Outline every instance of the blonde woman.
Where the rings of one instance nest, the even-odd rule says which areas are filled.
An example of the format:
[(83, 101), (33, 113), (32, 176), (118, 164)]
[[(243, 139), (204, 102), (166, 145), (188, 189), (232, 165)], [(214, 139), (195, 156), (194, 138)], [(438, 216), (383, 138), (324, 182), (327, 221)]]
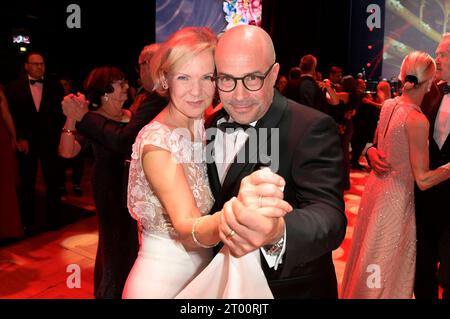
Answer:
[[(213, 259), (213, 249), (220, 241), (219, 232), (220, 212), (209, 215), (214, 199), (210, 189), (203, 152), (205, 151), (205, 132), (202, 116), (206, 108), (211, 104), (215, 91), (214, 73), (215, 67), (213, 55), (216, 43), (216, 37), (208, 28), (194, 27), (186, 27), (176, 32), (164, 43), (151, 62), (152, 76), (157, 92), (169, 98), (169, 103), (156, 118), (140, 131), (133, 146), (128, 189), (128, 207), (131, 214), (142, 225), (142, 239), (138, 257), (128, 277), (123, 294), (123, 298), (175, 298)], [(289, 204), (279, 200), (278, 216), (282, 216), (284, 212), (292, 210)], [(219, 275), (217, 281), (221, 280)]]
[(391, 168), (383, 175), (377, 175), (372, 172), (366, 184), (361, 201), (349, 256), (344, 275), (341, 294), (343, 298), (411, 298), (413, 294), (416, 256), (416, 236), (414, 194), (414, 181), (422, 189), (426, 189), (450, 178), (450, 162), (434, 170), (429, 170), (428, 145), (429, 123), (419, 106), (426, 92), (430, 90), (436, 70), (436, 64), (428, 54), (415, 51), (406, 56), (402, 64), (399, 78), (404, 84), (402, 96), (385, 101), (380, 116), (377, 133), (378, 150), (383, 152)]

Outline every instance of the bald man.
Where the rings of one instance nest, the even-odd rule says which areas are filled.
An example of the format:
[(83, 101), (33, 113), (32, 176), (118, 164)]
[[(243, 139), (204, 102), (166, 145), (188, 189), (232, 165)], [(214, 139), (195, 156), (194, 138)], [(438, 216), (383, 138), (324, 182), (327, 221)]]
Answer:
[[(277, 62), (271, 37), (262, 29), (254, 26), (239, 26), (226, 31), (219, 40), (215, 54), (217, 73), (216, 83), (224, 109), (206, 122), (212, 127), (218, 127), (214, 135), (214, 162), (208, 161), (208, 171), (212, 190), (216, 200), (212, 212), (218, 211), (232, 196), (237, 196), (242, 179), (263, 166), (271, 166), (274, 171), (285, 179), (284, 198), (294, 207), (294, 211), (281, 218), (267, 218), (249, 208), (239, 201), (231, 208), (225, 209), (220, 228), (221, 238), (235, 256), (241, 256), (260, 248), (263, 269), (275, 298), (337, 298), (337, 282), (331, 252), (338, 247), (344, 238), (347, 221), (344, 212), (343, 189), (343, 157), (335, 123), (330, 117), (318, 111), (287, 99), (278, 93), (274, 88), (280, 66)], [(270, 155), (270, 163), (261, 160), (263, 156), (256, 156), (249, 146), (254, 135), (255, 131), (259, 146), (266, 145), (275, 149), (278, 144), (278, 151)], [(229, 127), (241, 125), (247, 130), (222, 130), (225, 126)], [(264, 155), (262, 149), (257, 149), (258, 155)], [(259, 201), (264, 204), (264, 197)]]

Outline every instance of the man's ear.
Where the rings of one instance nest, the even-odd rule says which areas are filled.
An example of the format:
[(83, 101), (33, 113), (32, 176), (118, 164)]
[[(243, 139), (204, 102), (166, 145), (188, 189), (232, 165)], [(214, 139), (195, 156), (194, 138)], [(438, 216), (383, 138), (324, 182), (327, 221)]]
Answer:
[(280, 68), (280, 64), (279, 63), (275, 63), (273, 67), (272, 66), (271, 75), (272, 76), (271, 81), (273, 82), (272, 85), (273, 86), (275, 86), (278, 76)]

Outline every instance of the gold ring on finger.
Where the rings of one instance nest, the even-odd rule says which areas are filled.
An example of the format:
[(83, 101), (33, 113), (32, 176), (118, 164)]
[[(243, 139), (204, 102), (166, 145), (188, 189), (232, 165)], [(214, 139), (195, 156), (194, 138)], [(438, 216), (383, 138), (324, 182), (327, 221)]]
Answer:
[(226, 236), (226, 238), (230, 238), (234, 236), (236, 233), (234, 230), (231, 230)]

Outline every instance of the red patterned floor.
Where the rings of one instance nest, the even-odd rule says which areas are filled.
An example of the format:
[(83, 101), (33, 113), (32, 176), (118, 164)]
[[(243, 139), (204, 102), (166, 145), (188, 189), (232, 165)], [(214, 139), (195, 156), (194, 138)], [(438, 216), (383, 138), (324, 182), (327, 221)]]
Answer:
[[(69, 225), (56, 232), (45, 233), (5, 246), (0, 246), (0, 298), (61, 299), (67, 299), (92, 298), (93, 269), (97, 242), (97, 222), (95, 217), (91, 217), (74, 224)], [(351, 189), (345, 193), (345, 210), (348, 221), (348, 225), (345, 238), (340, 247), (333, 252), (333, 256), (339, 287), (342, 281), (347, 257), (350, 247), (359, 204), (364, 187), (369, 174), (361, 171), (351, 171)], [(81, 198), (76, 198), (70, 194), (65, 200), (75, 205), (79, 205), (87, 209), (93, 208), (88, 182), (84, 182), (85, 195)], [(80, 266), (81, 287), (68, 288), (67, 281), (72, 274), (67, 267), (74, 264)]]
[[(91, 217), (74, 224), (69, 225), (56, 232), (44, 233), (0, 248), (0, 298), (22, 298), (43, 299), (62, 298), (60, 299), (92, 298), (92, 292), (93, 270), (97, 241), (96, 218)], [(339, 284), (342, 280), (346, 259), (350, 245), (359, 202), (368, 174), (357, 171), (351, 171), (351, 178), (352, 185), (350, 191), (345, 193), (346, 213), (348, 220), (348, 225), (346, 237), (341, 246), (333, 254)], [(69, 194), (66, 200), (76, 205), (80, 204), (86, 208), (92, 208), (91, 200), (88, 195), (90, 192), (86, 184), (83, 198), (76, 198)], [(68, 287), (68, 280), (72, 274), (69, 265), (78, 265), (80, 270), (80, 287)]]

